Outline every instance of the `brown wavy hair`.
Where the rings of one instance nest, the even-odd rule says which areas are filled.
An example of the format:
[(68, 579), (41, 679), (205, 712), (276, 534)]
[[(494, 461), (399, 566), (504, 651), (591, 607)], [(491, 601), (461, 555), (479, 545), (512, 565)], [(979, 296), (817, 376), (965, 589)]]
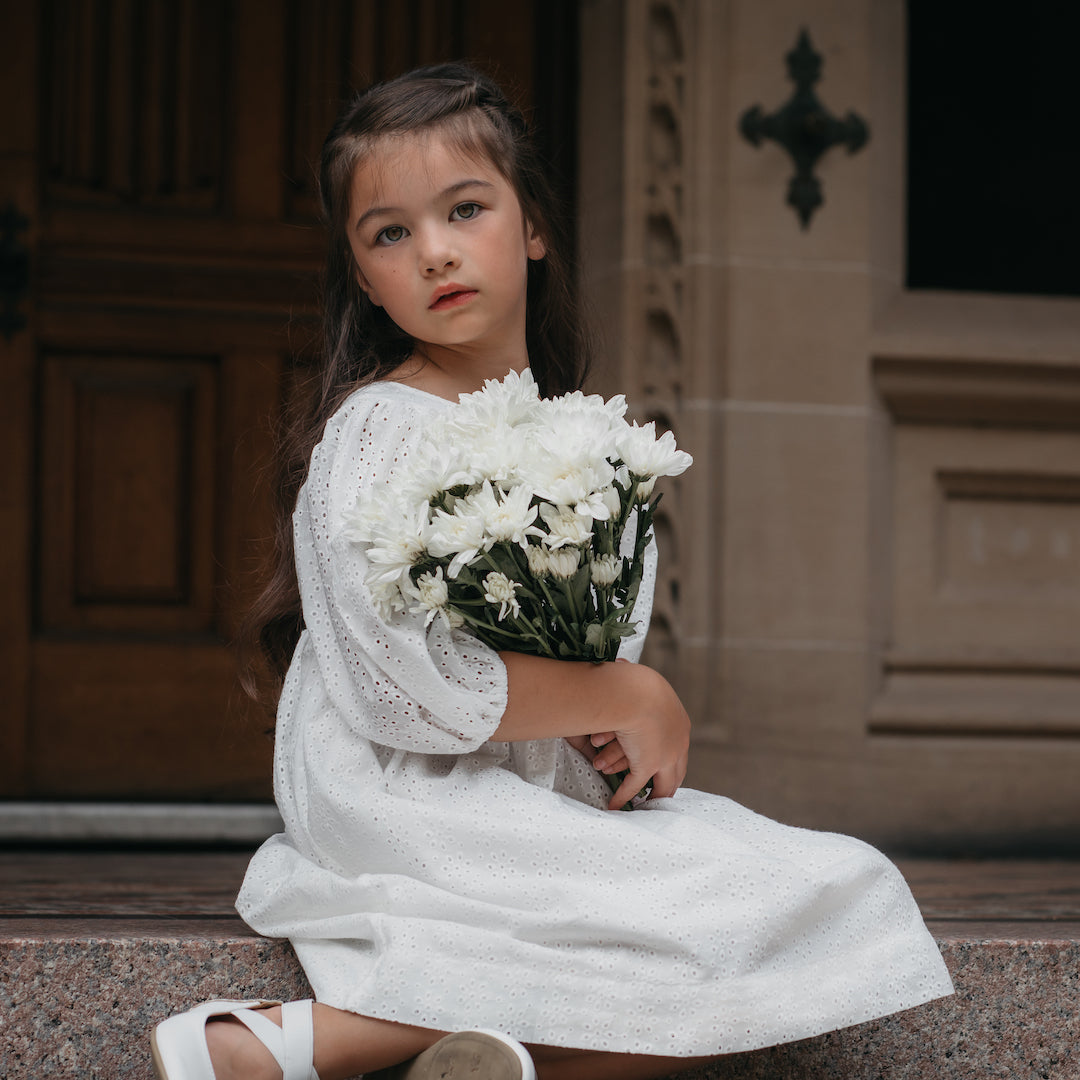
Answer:
[(411, 355), (415, 343), (360, 289), (348, 237), (351, 184), (355, 170), (378, 155), (382, 138), (437, 131), (467, 155), (491, 163), (514, 189), (527, 219), (545, 244), (545, 257), (527, 264), (526, 340), (531, 369), (543, 395), (551, 396), (580, 388), (588, 371), (590, 350), (576, 296), (567, 223), (523, 117), (494, 81), (464, 63), (449, 63), (418, 69), (360, 92), (348, 103), (323, 144), (319, 176), (322, 216), (330, 237), (323, 286), (323, 328), (321, 352), (305, 392), (296, 393), (286, 414), (279, 452), (278, 504), (274, 551), (268, 581), (247, 617), (242, 634), (242, 681), (248, 693), (271, 708), (275, 707), (284, 676), (304, 624), (295, 569), (291, 516), (313, 450), (328, 420), (356, 388), (390, 375)]

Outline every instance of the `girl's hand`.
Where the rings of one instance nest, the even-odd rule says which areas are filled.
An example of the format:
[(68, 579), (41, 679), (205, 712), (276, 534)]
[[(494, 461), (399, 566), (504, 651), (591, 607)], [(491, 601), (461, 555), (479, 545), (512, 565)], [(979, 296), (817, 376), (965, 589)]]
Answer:
[(685, 777), (688, 757), (690, 721), (678, 697), (668, 682), (657, 672), (644, 665), (612, 665), (618, 684), (606, 712), (614, 729), (592, 737), (593, 746), (603, 739), (603, 747), (593, 759), (593, 766), (605, 774), (630, 770), (608, 805), (612, 809), (619, 809), (635, 796), (651, 779), (653, 786), (651, 798), (669, 797), (675, 794)]
[[(629, 769), (629, 762), (614, 732), (607, 732), (592, 735), (589, 740), (591, 750), (590, 759), (598, 770), (607, 775), (613, 775), (623, 771)], [(603, 754), (599, 764), (595, 763), (602, 750)]]
[[(607, 748), (610, 754), (616, 751), (610, 744), (614, 743), (618, 746), (614, 731), (590, 736), (586, 735), (564, 737), (566, 742), (585, 756), (588, 761), (595, 764), (595, 760), (601, 749)], [(613, 766), (605, 766), (599, 770), (609, 775), (614, 774), (629, 768), (629, 761), (618, 747), (617, 758)]]
[(629, 771), (608, 806), (619, 810), (651, 781), (653, 785), (652, 798), (672, 797), (686, 776), (690, 721), (672, 686), (658, 672), (642, 664), (624, 663), (593, 664), (544, 658), (517, 653), (501, 652), (507, 675), (507, 704), (498, 727), (491, 737), (496, 741), (517, 741), (562, 737), (587, 754), (582, 728), (600, 733), (591, 737), (591, 745), (611, 735), (600, 751), (593, 756), (593, 765), (600, 770)]
[(583, 754), (590, 763), (594, 760), (598, 749), (593, 744), (589, 735), (564, 736), (566, 742), (576, 750)]

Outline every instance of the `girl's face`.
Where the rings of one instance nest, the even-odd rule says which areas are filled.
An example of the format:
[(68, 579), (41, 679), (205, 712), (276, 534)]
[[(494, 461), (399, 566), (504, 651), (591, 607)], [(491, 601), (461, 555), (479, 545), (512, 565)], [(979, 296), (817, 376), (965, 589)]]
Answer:
[(528, 260), (543, 258), (545, 245), (526, 219), (513, 188), (488, 161), (466, 156), (438, 133), (381, 139), (367, 163), (356, 168), (351, 187), (349, 239), (362, 289), (406, 333), (425, 346), (430, 360), (442, 349), (507, 360), (513, 367), (525, 357), (526, 280)]

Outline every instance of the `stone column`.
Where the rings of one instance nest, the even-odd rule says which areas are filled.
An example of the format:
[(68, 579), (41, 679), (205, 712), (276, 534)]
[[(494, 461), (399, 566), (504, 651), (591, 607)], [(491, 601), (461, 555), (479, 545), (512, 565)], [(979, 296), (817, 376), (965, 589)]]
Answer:
[(583, 5), (581, 230), (586, 290), (602, 343), (596, 382), (606, 393), (625, 392), (634, 418), (673, 430), (680, 446), (694, 454), (695, 466), (681, 478), (663, 481), (663, 499), (655, 528), (662, 558), (646, 660), (671, 677), (696, 721), (698, 737), (716, 737), (722, 730), (715, 704), (715, 639), (720, 623), (720, 536), (714, 516), (719, 504), (721, 418), (717, 409), (724, 367), (722, 266), (717, 254), (724, 196), (713, 128), (723, 101), (723, 65), (708, 61), (708, 46), (721, 38), (728, 5), (677, 0), (597, 0)]

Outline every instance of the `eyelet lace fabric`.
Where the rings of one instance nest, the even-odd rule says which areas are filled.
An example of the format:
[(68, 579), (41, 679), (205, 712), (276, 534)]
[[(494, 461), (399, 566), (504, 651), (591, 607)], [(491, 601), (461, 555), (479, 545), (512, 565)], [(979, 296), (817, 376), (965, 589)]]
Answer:
[[(506, 671), (496, 654), (466, 634), (404, 613), (385, 623), (364, 587), (365, 555), (342, 535), (342, 518), (363, 493), (391, 483), (427, 422), (450, 403), (409, 387), (382, 382), (356, 391), (327, 426), (294, 511), (296, 561), (306, 624), (278, 708), (274, 790), (285, 827), (253, 856), (236, 908), (263, 935), (290, 938), (319, 1001), (360, 1014), (438, 1029), (495, 1028), (525, 1042), (646, 1054), (698, 1055), (734, 1052), (799, 1039), (905, 1009), (952, 992), (949, 975), (900, 874), (880, 853), (856, 839), (783, 826), (718, 795), (686, 790), (631, 813), (606, 811), (608, 788), (583, 757), (561, 739), (511, 743), (490, 741), (506, 705)], [(623, 655), (638, 659), (655, 575), (651, 564), (638, 602), (639, 634), (624, 645)]]

